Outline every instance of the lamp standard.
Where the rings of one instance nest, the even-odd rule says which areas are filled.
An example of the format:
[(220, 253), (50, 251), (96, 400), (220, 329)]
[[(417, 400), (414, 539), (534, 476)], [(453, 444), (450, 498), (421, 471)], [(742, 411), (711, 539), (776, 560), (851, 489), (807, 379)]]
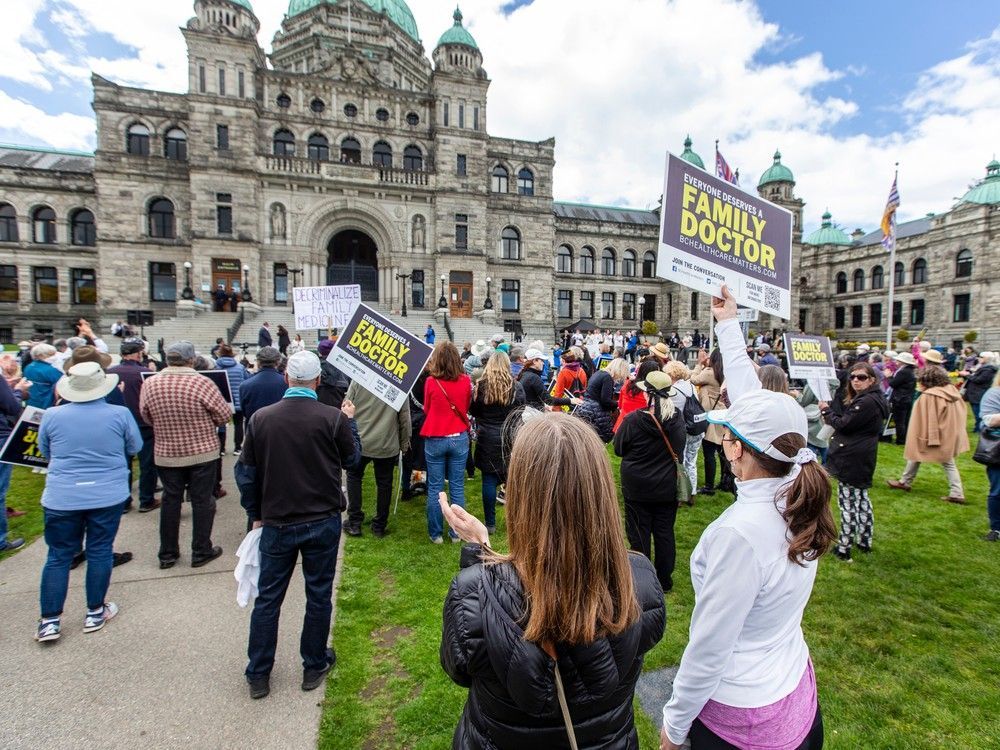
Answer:
[(293, 279), (293, 288), (299, 285), (297, 282), (299, 275), (303, 273), (303, 269), (299, 268), (293, 269), (288, 269), (288, 273), (292, 275)]
[(640, 296), (638, 299), (639, 311), (639, 316), (640, 330), (642, 322), (645, 320), (645, 303), (646, 301), (644, 296)]
[(448, 308), (448, 303), (447, 299), (445, 295), (445, 283), (447, 278), (445, 274), (442, 273), (440, 277), (441, 285), (441, 295), (439, 299), (438, 306), (440, 308)]
[(407, 281), (412, 275), (412, 273), (396, 273), (396, 278), (401, 280), (402, 284), (402, 302), (401, 313), (402, 317), (407, 317), (407, 308), (406, 304), (407, 288)]
[(241, 295), (243, 301), (247, 302), (252, 301), (252, 296), (249, 287), (248, 277), (250, 268), (249, 265), (244, 264), (243, 269), (244, 280), (243, 285), (243, 289)]
[(185, 261), (183, 264), (185, 271), (185, 286), (182, 291), (182, 298), (185, 300), (190, 300), (194, 299), (194, 294), (191, 285), (191, 269), (193, 264), (189, 261)]
[(493, 308), (493, 302), (491, 298), (491, 285), (492, 281), (491, 277), (487, 276), (486, 281), (487, 287), (487, 291), (486, 298), (484, 304), (484, 309), (488, 310)]

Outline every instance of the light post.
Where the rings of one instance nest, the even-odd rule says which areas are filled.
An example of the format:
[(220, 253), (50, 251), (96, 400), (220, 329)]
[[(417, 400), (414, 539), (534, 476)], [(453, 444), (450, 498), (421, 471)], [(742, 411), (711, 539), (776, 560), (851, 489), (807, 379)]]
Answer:
[(493, 308), (493, 302), (491, 298), (491, 285), (492, 281), (491, 277), (487, 276), (486, 278), (487, 290), (486, 298), (484, 304), (484, 309), (489, 310)]
[(448, 308), (448, 303), (447, 299), (445, 295), (445, 289), (446, 275), (442, 273), (440, 277), (441, 285), (441, 295), (438, 302), (438, 308)]
[(402, 284), (402, 302), (401, 313), (402, 317), (407, 317), (407, 308), (406, 304), (407, 288), (407, 279), (411, 277), (413, 273), (396, 273), (396, 278), (401, 280)]
[(297, 282), (299, 275), (303, 273), (303, 269), (298, 268), (296, 269), (288, 269), (288, 273), (292, 275), (293, 279), (293, 288), (299, 285)]
[(194, 294), (191, 285), (191, 269), (193, 264), (189, 261), (185, 261), (183, 264), (185, 271), (185, 286), (182, 291), (182, 298), (185, 300), (194, 300)]
[(641, 295), (638, 299), (639, 311), (639, 316), (640, 330), (642, 326), (642, 323), (645, 319), (645, 297)]
[(249, 265), (244, 264), (243, 269), (244, 280), (241, 295), (243, 301), (248, 302), (252, 301), (252, 296), (249, 287), (248, 277), (250, 269)]

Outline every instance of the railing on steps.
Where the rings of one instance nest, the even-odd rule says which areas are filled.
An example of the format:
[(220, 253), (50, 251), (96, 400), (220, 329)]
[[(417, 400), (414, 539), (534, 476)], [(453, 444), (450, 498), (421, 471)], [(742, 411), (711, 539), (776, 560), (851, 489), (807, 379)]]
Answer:
[(449, 337), (450, 341), (454, 342), (455, 338), (450, 322), (450, 315), (446, 312), (443, 316), (444, 323), (446, 331)]
[(236, 317), (233, 323), (226, 331), (226, 337), (227, 343), (232, 343), (236, 335), (243, 324), (245, 319), (245, 313), (243, 309), (240, 309), (237, 313)]

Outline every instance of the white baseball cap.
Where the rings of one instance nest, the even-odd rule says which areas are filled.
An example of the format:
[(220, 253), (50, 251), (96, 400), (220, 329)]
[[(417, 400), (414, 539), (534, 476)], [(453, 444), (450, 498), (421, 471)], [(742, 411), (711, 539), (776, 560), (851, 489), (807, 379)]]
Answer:
[(525, 353), (525, 361), (531, 361), (537, 359), (542, 360), (546, 359), (545, 354), (540, 350), (536, 348), (529, 348)]
[(759, 389), (743, 395), (736, 399), (728, 409), (708, 411), (707, 416), (708, 421), (728, 428), (733, 435), (754, 449), (774, 459), (788, 463), (807, 463), (815, 458), (814, 454), (805, 447), (794, 456), (787, 456), (773, 446), (773, 442), (781, 436), (790, 433), (797, 433), (807, 442), (808, 424), (805, 412), (792, 396), (763, 389)]
[(300, 351), (290, 356), (287, 361), (286, 366), (286, 372), (289, 378), (294, 380), (305, 381), (313, 380), (319, 377), (321, 372), (321, 364), (317, 355), (310, 351)]

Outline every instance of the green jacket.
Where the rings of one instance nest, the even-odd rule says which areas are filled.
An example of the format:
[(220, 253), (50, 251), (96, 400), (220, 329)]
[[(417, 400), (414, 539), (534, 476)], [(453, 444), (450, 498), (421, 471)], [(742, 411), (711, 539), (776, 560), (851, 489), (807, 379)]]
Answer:
[(407, 451), (410, 443), (411, 431), (409, 400), (404, 401), (403, 408), (398, 412), (356, 382), (352, 382), (348, 389), (345, 399), (354, 402), (356, 409), (355, 417), (361, 440), (361, 455), (371, 458), (383, 458), (396, 457), (398, 453)]

